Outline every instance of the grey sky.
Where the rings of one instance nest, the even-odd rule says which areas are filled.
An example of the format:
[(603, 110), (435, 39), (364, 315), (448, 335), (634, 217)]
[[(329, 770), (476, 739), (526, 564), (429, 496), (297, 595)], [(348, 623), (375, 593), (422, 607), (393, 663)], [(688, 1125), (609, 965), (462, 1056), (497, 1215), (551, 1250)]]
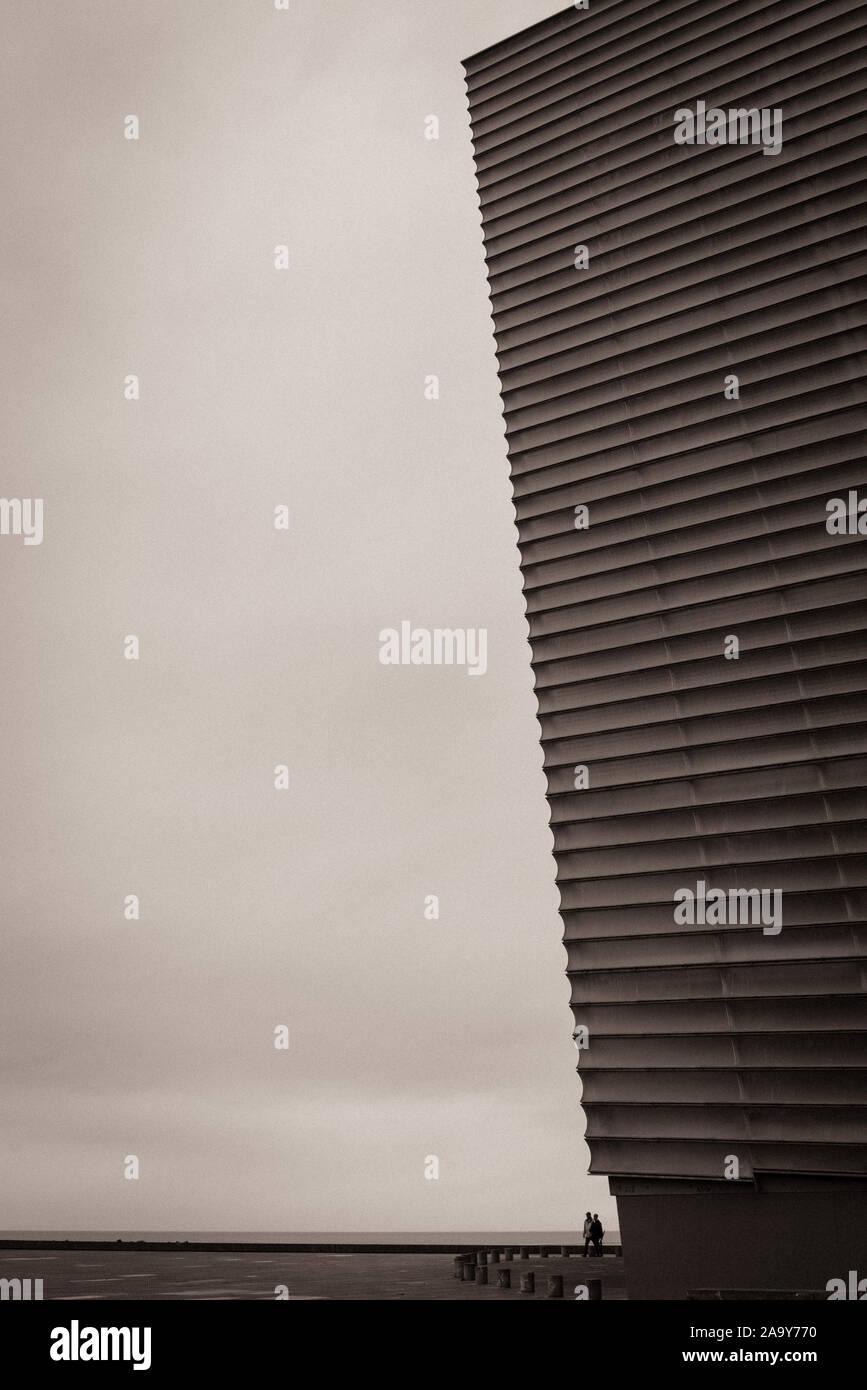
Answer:
[[(7, 212), (4, 229), (3, 495), (45, 498), (45, 543), (0, 537), (5, 718), (2, 729), (2, 1225), (9, 1229), (387, 1230), (574, 1226), (588, 1205), (614, 1215), (604, 1179), (588, 1179), (561, 936), (460, 59), (558, 9), (550, 0), (302, 2), (283, 14), (269, 0), (13, 1), (4, 8), (2, 116)], [(401, 623), (488, 628), (488, 673), (380, 665), (378, 631)], [(123, 920), (127, 893), (141, 896), (141, 922)], [(290, 533), (273, 530), (273, 508), (290, 505)], [(423, 920), (424, 895), (440, 895), (440, 921)], [(123, 400), (126, 374), (140, 375), (141, 401)], [(290, 791), (273, 790), (276, 763), (290, 766)], [(423, 399), (425, 374), (440, 376), (440, 401)], [(123, 660), (123, 637), (139, 636), (141, 660)], [(290, 271), (274, 270), (275, 244), (289, 244)], [(123, 1157), (140, 1158), (140, 1181), (123, 1180)], [(425, 115), (439, 115), (440, 141), (423, 139)], [(274, 1051), (273, 1027), (290, 1027), (290, 1050)], [(142, 122), (138, 142), (122, 138), (128, 113)], [(439, 1156), (440, 1180), (424, 1180), (425, 1155)]]

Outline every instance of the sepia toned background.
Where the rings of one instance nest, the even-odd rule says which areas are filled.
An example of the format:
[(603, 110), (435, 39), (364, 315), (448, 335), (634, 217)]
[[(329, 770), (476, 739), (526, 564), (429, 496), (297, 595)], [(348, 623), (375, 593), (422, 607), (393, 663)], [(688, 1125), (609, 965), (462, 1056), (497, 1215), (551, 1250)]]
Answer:
[[(5, 1229), (348, 1231), (570, 1228), (589, 1205), (614, 1219), (605, 1179), (588, 1177), (532, 680), (460, 58), (550, 14), (550, 0), (332, 0), (275, 11), (271, 0), (14, 1), (4, 8), (2, 135), (6, 214), (3, 225), (2, 495), (45, 498), (44, 545), (0, 539), (5, 717), (0, 731), (3, 954), (0, 1065), (2, 1225)], [(400, 623), (488, 628), (488, 673), (380, 666), (378, 632)], [(290, 534), (273, 531), (273, 508), (290, 505)], [(124, 921), (123, 898), (140, 895), (141, 922)], [(126, 374), (140, 375), (141, 401), (123, 400)], [(290, 791), (272, 789), (276, 763), (290, 766)], [(274, 1025), (290, 1026), (290, 1051), (273, 1050)], [(423, 898), (440, 895), (440, 921), (424, 921)], [(139, 1156), (141, 1180), (123, 1181), (125, 1155)], [(138, 635), (142, 659), (123, 660), (123, 638)], [(290, 271), (273, 269), (276, 244), (290, 246)], [(423, 398), (428, 373), (440, 376), (440, 401)], [(140, 140), (123, 139), (123, 118), (137, 114)], [(440, 117), (440, 140), (423, 139), (426, 115)], [(423, 1179), (428, 1154), (440, 1158), (439, 1182)]]

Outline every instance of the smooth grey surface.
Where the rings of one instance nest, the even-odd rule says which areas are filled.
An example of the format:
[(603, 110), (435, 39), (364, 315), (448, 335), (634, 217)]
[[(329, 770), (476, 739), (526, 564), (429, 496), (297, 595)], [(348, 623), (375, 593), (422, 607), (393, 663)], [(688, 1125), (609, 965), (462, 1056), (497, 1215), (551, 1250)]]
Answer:
[[(0, 131), (6, 157), (2, 494), (45, 498), (45, 541), (38, 548), (0, 537), (4, 718), (0, 734), (3, 963), (0, 979), (0, 1179), (6, 1228), (230, 1231), (576, 1228), (588, 1205), (615, 1221), (604, 1180), (582, 1180), (586, 1166), (527, 649), (460, 57), (545, 15), (545, 0), (295, 0), (286, 14), (267, 0), (148, 0), (148, 4), (15, 0), (4, 7)], [(489, 673), (381, 667), (377, 633), (407, 618), (418, 624), (489, 628)], [(141, 895), (141, 923), (123, 921), (127, 893)], [(291, 532), (274, 533), (273, 507), (287, 502)], [(126, 374), (141, 375), (141, 401), (123, 400)], [(275, 764), (290, 766), (290, 792), (273, 791)], [(274, 271), (273, 246), (289, 244), (290, 271)], [(441, 896), (440, 922), (422, 918), (428, 893)], [(290, 1051), (274, 1052), (273, 1027), (290, 1027)], [(122, 659), (127, 633), (142, 643), (138, 664)], [(126, 1154), (141, 1159), (140, 1181), (122, 1179)], [(440, 115), (440, 141), (423, 139), (427, 114)], [(423, 399), (428, 373), (440, 375), (440, 401)], [(128, 113), (142, 122), (138, 143), (122, 138)], [(427, 1154), (440, 1157), (440, 1180), (424, 1181)]]

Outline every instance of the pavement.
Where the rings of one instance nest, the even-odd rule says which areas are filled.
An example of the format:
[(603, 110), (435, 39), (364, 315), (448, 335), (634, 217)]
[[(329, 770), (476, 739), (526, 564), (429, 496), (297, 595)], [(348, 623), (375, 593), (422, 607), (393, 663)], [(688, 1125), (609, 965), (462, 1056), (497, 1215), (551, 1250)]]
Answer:
[[(548, 1275), (563, 1275), (565, 1300), (575, 1300), (574, 1288), (592, 1278), (601, 1279), (603, 1299), (626, 1299), (621, 1257), (586, 1258), (580, 1256), (516, 1259), (506, 1264), (488, 1265), (489, 1285), (455, 1280), (453, 1254), (358, 1254), (153, 1251), (128, 1249), (105, 1251), (33, 1251), (0, 1249), (0, 1278), (42, 1278), (45, 1300), (139, 1301), (144, 1300), (277, 1300), (279, 1288), (287, 1291), (289, 1300), (331, 1299), (346, 1300), (473, 1301), (546, 1299)], [(513, 1289), (497, 1289), (496, 1270), (511, 1268)], [(536, 1293), (520, 1292), (520, 1275), (535, 1272)]]

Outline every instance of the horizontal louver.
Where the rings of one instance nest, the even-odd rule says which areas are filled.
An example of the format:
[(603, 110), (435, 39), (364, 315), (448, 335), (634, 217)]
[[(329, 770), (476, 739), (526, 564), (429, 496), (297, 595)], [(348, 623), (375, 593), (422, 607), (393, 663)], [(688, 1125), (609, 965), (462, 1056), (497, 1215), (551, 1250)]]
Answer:
[[(588, 0), (465, 61), (487, 264), (574, 1014), (589, 1036), (579, 1058), (593, 1171), (615, 1176), (722, 1179), (726, 1154), (738, 1154), (742, 1179), (757, 1173), (843, 1175), (867, 1172), (867, 793), (867, 536), (827, 533), (827, 500), (867, 492), (864, 460), (867, 239), (864, 214), (867, 118), (864, 8), (850, 1), (718, 4)], [(702, 102), (724, 108), (782, 108), (782, 151), (769, 157), (755, 144), (677, 145), (673, 112)], [(710, 889), (781, 891), (783, 926), (674, 920), (675, 892), (703, 883)], [(739, 378), (739, 399), (723, 394), (729, 375)], [(577, 530), (575, 507), (588, 508), (589, 527)], [(575, 790), (576, 767), (587, 767), (589, 786)], [(730, 636), (739, 638), (738, 659), (723, 656)], [(589, 248), (589, 266), (575, 267), (577, 246)]]

